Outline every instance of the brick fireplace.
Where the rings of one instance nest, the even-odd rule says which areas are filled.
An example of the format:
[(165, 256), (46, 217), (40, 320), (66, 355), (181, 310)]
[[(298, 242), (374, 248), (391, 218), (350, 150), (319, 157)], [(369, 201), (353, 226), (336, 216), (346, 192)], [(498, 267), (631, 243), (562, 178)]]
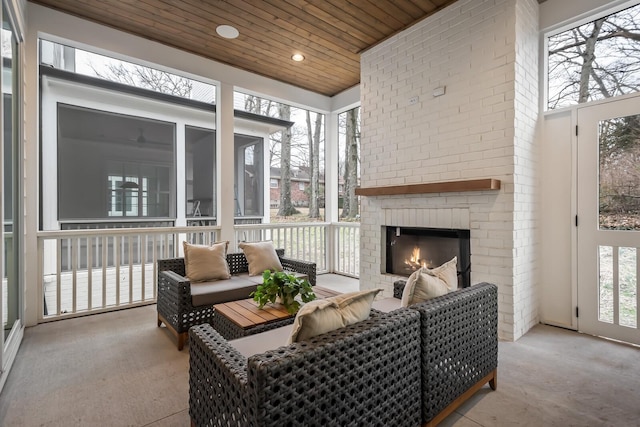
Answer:
[(387, 296), (392, 296), (392, 283), (401, 276), (381, 273), (381, 226), (422, 227), (464, 229), (470, 230), (471, 284), (486, 281), (497, 284), (499, 289), (499, 336), (507, 340), (515, 340), (538, 322), (537, 191), (538, 152), (535, 136), (539, 110), (538, 98), (538, 5), (536, 0), (460, 0), (361, 54), (361, 186), (366, 188), (428, 184), (460, 180), (495, 178), (502, 182), (501, 190), (440, 192), (426, 194), (364, 195), (361, 204), (361, 253), (360, 282), (362, 288), (383, 287)]
[[(383, 273), (380, 265), (385, 256), (385, 237), (382, 230), (387, 226), (413, 228), (460, 229), (469, 230), (470, 242), (470, 263), (473, 267), (470, 276), (471, 284), (483, 281), (497, 282), (508, 279), (500, 276), (507, 272), (511, 261), (504, 246), (508, 241), (508, 221), (492, 224), (489, 218), (494, 217), (501, 218), (497, 213), (493, 215), (487, 209), (490, 201), (496, 202), (506, 196), (497, 193), (489, 195), (472, 195), (460, 197), (460, 201), (467, 200), (466, 206), (438, 207), (444, 198), (440, 195), (411, 197), (405, 196), (367, 197), (363, 200), (363, 216), (373, 220), (361, 223), (361, 283), (376, 287), (383, 287), (388, 295), (392, 294), (393, 282), (406, 277), (406, 275)], [(474, 200), (485, 201), (484, 207), (479, 204), (469, 205)]]
[(406, 276), (383, 273), (380, 265), (383, 258), (385, 236), (382, 231), (384, 226), (415, 227), (469, 230), (470, 240), (470, 281), (471, 285), (485, 281), (499, 285), (499, 304), (502, 310), (498, 318), (506, 321), (498, 327), (507, 329), (500, 332), (502, 338), (508, 339), (511, 325), (505, 322), (513, 320), (513, 313), (509, 312), (513, 303), (512, 291), (513, 251), (513, 214), (504, 210), (512, 196), (504, 191), (494, 191), (470, 192), (459, 193), (362, 197), (360, 285), (362, 289), (382, 287), (386, 296), (393, 296), (393, 283), (400, 279), (406, 279)]

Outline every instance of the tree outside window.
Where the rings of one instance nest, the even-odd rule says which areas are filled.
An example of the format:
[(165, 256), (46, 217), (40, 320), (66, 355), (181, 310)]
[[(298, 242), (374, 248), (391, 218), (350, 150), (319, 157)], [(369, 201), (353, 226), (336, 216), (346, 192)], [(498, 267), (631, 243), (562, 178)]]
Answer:
[(355, 189), (359, 185), (360, 175), (360, 106), (339, 115), (339, 161), (338, 165), (339, 171), (339, 187), (341, 189), (339, 196), (340, 220), (351, 221), (359, 220), (360, 208), (360, 198), (355, 195)]
[(548, 109), (554, 109), (596, 100), (637, 92), (640, 88), (640, 4), (552, 36), (548, 38)]

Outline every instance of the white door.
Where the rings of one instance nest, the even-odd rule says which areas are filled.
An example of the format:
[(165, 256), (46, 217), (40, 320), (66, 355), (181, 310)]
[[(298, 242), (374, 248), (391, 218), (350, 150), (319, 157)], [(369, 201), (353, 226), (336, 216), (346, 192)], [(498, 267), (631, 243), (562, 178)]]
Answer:
[(638, 327), (638, 283), (640, 259), (640, 173), (640, 96), (578, 109), (577, 211), (578, 285), (578, 327), (580, 331), (640, 345), (640, 331)]

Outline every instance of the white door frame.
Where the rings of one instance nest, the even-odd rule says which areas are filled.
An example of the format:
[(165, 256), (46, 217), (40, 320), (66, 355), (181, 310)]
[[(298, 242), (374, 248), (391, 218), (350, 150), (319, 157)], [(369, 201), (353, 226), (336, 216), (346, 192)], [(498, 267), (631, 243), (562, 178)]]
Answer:
[[(618, 325), (618, 295), (613, 298), (613, 322), (600, 321), (598, 311), (599, 303), (599, 259), (596, 251), (601, 246), (640, 248), (640, 235), (640, 231), (598, 230), (598, 198), (599, 174), (598, 123), (603, 120), (631, 115), (640, 114), (640, 96), (633, 96), (577, 108), (578, 135), (576, 176), (578, 228), (576, 232), (577, 280), (577, 298), (579, 310), (578, 331), (633, 343), (640, 344), (640, 332), (637, 312), (640, 307), (640, 296), (636, 294), (636, 328)], [(640, 249), (636, 257), (636, 283), (640, 277)], [(617, 292), (616, 280), (614, 282), (613, 294)], [(618, 272), (614, 266), (614, 275)]]

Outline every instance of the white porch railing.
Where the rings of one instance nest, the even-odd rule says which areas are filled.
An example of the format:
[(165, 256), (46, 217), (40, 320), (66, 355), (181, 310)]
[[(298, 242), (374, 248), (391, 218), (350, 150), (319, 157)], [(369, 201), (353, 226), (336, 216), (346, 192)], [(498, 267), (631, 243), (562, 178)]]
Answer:
[(180, 256), (182, 249), (180, 244), (183, 240), (204, 244), (216, 241), (220, 227), (162, 227), (157, 228), (131, 228), (86, 230), (45, 231), (38, 233), (38, 277), (42, 277), (40, 321), (54, 320), (62, 318), (113, 310), (118, 308), (149, 304), (156, 302), (157, 277), (156, 260)]
[(344, 222), (334, 223), (319, 223), (293, 223), (289, 224), (275, 223), (251, 225), (235, 225), (236, 242), (249, 241), (272, 240), (277, 248), (283, 248), (287, 257), (315, 262), (318, 273), (330, 272), (355, 277), (359, 277), (359, 270), (360, 224)]
[[(182, 240), (205, 245), (219, 239), (220, 226), (202, 226), (198, 227), (162, 227), (51, 231), (38, 232), (38, 266), (41, 279), (39, 321), (43, 322), (130, 307), (155, 303), (157, 288), (157, 259), (182, 256)], [(274, 224), (244, 224), (235, 226), (235, 245), (242, 241), (272, 240), (275, 246), (284, 249), (287, 257), (316, 262), (318, 273), (333, 272), (358, 278), (359, 268), (359, 223), (306, 223)]]
[(360, 223), (341, 222), (332, 224), (332, 230), (334, 234), (334, 254), (333, 271), (337, 273), (347, 275), (353, 277), (359, 277), (360, 261)]
[(245, 241), (249, 242), (267, 240), (273, 241), (275, 247), (284, 249), (286, 256), (290, 258), (314, 262), (318, 273), (328, 273), (327, 262), (327, 235), (328, 223), (295, 223), (287, 224), (279, 223), (235, 225), (236, 244)]

